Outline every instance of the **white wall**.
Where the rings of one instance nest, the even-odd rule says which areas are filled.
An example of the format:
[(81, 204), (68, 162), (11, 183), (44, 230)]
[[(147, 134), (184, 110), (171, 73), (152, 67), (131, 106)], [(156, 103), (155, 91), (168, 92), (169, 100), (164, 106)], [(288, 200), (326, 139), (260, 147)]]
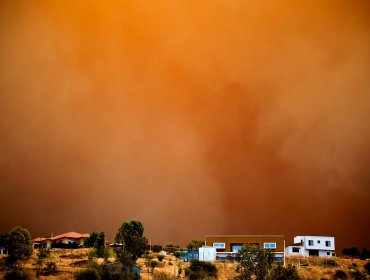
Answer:
[(199, 260), (202, 261), (215, 261), (216, 259), (216, 248), (210, 247), (200, 247), (199, 250)]
[[(335, 241), (334, 237), (313, 236), (312, 236), (304, 236), (304, 245), (305, 249), (318, 250), (323, 250), (327, 251), (331, 250), (335, 250)], [(326, 246), (326, 241), (330, 241), (330, 246)], [(313, 241), (313, 245), (309, 245), (309, 240), (311, 240)]]
[[(297, 236), (295, 237), (294, 238), (294, 243), (299, 243), (303, 242), (303, 246), (287, 246), (285, 250), (287, 255), (298, 255), (309, 256), (309, 250), (318, 250), (319, 252), (319, 256), (322, 257), (329, 257), (333, 256), (333, 252), (335, 251), (335, 238), (333, 237), (317, 236)], [(300, 248), (300, 249), (299, 253), (293, 252), (293, 247)], [(309, 245), (309, 240), (313, 240), (313, 245)], [(326, 241), (330, 241), (330, 246), (326, 246)]]

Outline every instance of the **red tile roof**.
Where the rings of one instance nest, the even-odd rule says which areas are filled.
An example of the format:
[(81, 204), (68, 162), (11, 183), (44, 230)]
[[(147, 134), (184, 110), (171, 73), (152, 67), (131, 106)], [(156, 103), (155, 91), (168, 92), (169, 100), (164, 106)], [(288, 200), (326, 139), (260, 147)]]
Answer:
[(78, 239), (90, 237), (90, 234), (86, 233), (85, 234), (81, 234), (76, 232), (68, 232), (52, 237), (48, 238), (40, 237), (34, 239), (31, 241), (35, 243), (39, 242), (43, 242), (49, 240), (53, 241), (55, 240), (67, 238), (65, 239)]
[(39, 237), (34, 239), (31, 241), (35, 243), (39, 242), (43, 242), (49, 240), (50, 238)]
[(82, 234), (75, 232), (69, 232), (55, 236), (49, 239), (54, 240), (61, 239), (65, 238), (76, 239), (86, 238), (90, 236), (90, 234)]

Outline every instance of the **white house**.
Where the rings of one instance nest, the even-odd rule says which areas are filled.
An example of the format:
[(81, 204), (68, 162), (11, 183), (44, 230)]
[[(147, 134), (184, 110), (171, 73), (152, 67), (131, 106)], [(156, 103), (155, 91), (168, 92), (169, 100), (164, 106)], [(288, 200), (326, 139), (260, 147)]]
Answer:
[(285, 250), (286, 255), (294, 255), (311, 256), (330, 257), (335, 256), (335, 238), (326, 236), (295, 236), (294, 239), (294, 244), (287, 246)]

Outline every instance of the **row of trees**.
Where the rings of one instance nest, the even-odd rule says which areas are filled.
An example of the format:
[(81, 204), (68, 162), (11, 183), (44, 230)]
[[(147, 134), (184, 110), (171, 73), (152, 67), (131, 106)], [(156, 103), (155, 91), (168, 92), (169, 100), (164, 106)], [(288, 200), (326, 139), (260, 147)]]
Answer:
[(344, 248), (342, 251), (343, 256), (346, 256), (352, 258), (359, 258), (362, 260), (364, 260), (370, 258), (370, 250), (365, 247), (363, 249), (360, 253), (360, 250), (356, 247), (346, 247), (348, 248)]

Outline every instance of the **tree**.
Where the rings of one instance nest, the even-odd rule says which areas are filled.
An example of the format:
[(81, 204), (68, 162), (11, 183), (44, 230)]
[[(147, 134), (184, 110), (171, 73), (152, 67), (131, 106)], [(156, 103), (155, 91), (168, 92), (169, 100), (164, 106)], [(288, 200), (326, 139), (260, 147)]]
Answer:
[(151, 260), (150, 265), (151, 269), (152, 269), (151, 273), (153, 274), (155, 267), (157, 267), (159, 264), (159, 262), (155, 260)]
[(138, 258), (145, 252), (148, 241), (143, 235), (144, 231), (143, 224), (137, 220), (133, 220), (124, 222), (118, 230), (115, 237), (115, 242), (122, 245), (116, 249), (116, 253), (118, 258), (123, 265), (124, 273), (126, 279), (131, 279), (134, 274), (133, 269)]
[(166, 252), (174, 254), (175, 252), (180, 250), (180, 246), (172, 243), (170, 243), (166, 245), (164, 249)]
[(285, 267), (280, 264), (273, 266), (273, 267), (270, 271), (267, 279), (272, 280), (299, 280), (300, 278), (299, 276), (296, 268), (290, 265), (286, 267)]
[(237, 253), (235, 258), (238, 263), (237, 268), (237, 272), (239, 272), (237, 279), (251, 279), (254, 274), (257, 280), (267, 279), (266, 278), (268, 271), (272, 264), (272, 257), (271, 253), (260, 249), (258, 246), (252, 245), (244, 245), (241, 250)]
[(99, 233), (96, 232), (92, 232), (89, 237), (85, 238), (84, 245), (87, 247), (91, 247), (89, 248), (93, 247), (99, 234)]
[(353, 258), (360, 256), (360, 252), (358, 248), (356, 247), (347, 247), (349, 248), (344, 248), (342, 251), (343, 255)]
[(7, 244), (7, 240), (6, 242), (8, 235), (9, 234), (0, 234), (0, 248), (5, 248)]
[(370, 250), (368, 249), (366, 248), (368, 247), (364, 247), (361, 253), (360, 259), (362, 260), (366, 260), (366, 259), (370, 258)]
[(152, 245), (152, 251), (156, 253), (158, 253), (163, 250), (163, 249), (162, 245)]
[(370, 274), (370, 261), (368, 262), (364, 265), (364, 269), (366, 273)]
[(97, 234), (96, 241), (95, 239), (94, 246), (95, 255), (97, 258), (101, 258), (106, 257), (106, 246), (105, 233), (103, 232), (99, 232), (101, 233)]
[(204, 245), (205, 245), (205, 241), (200, 239), (198, 240), (192, 240), (188, 243), (187, 248), (190, 251), (196, 250)]
[(26, 229), (24, 229), (21, 227), (17, 227), (10, 231), (8, 236), (6, 240), (6, 249), (8, 250), (9, 256), (8, 260), (9, 264), (13, 264), (18, 260), (23, 260), (28, 258), (32, 255), (33, 247), (31, 243), (31, 236), (30, 232)]

